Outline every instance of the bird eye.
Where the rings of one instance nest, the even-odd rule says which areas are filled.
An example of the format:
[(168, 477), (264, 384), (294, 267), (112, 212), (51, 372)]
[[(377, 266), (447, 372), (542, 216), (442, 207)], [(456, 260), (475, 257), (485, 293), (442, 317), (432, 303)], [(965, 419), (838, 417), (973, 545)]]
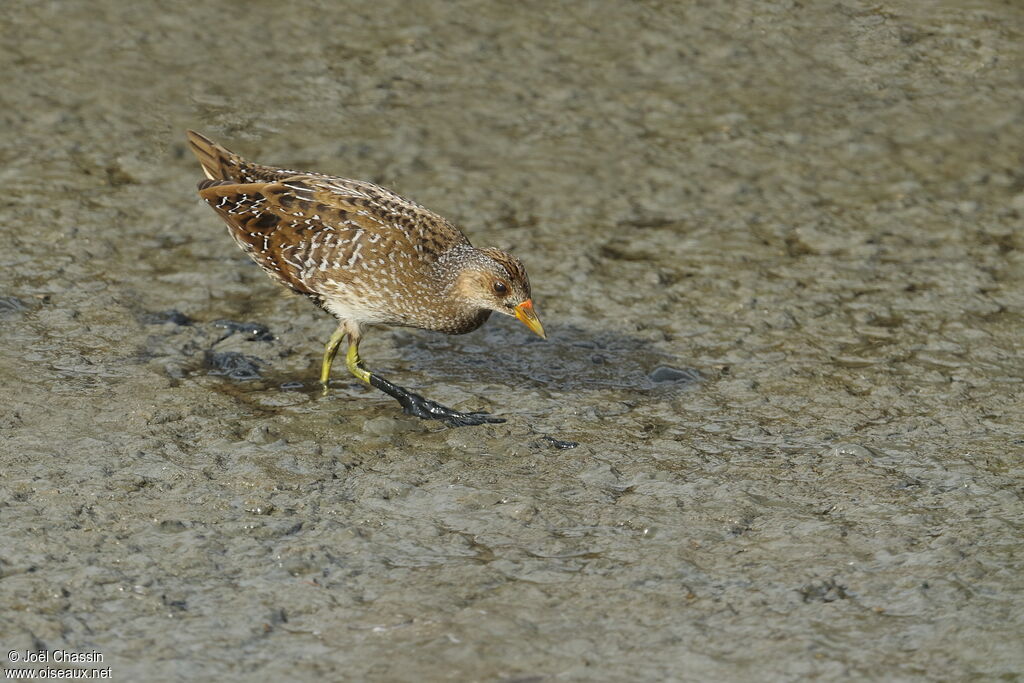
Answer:
[(503, 282), (499, 281), (494, 281), (493, 286), (494, 292), (500, 295), (505, 295), (508, 291), (508, 287)]

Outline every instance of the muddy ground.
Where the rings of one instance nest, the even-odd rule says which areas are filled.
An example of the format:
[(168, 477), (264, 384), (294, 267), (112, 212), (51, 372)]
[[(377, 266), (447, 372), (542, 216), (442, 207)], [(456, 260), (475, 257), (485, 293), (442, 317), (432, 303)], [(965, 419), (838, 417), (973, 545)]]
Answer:
[[(1024, 579), (1022, 563), (1024, 416), (1024, 8), (1013, 2), (514, 3), (472, 2), (279, 3), (15, 2), (5, 2), (2, 32), (0, 333), (0, 660), (9, 650), (100, 651), (116, 680), (577, 680), (1012, 679), (1024, 669)], [(337, 372), (330, 396), (315, 391), (319, 357), (333, 322), (305, 301), (281, 291), (241, 253), (193, 190), (200, 173), (182, 138), (190, 126), (257, 160), (379, 181), (457, 221), (477, 244), (507, 247), (526, 261), (549, 342), (504, 318), (462, 338), (387, 328), (370, 333), (362, 349), (368, 365), (436, 400), (506, 416), (507, 424), (455, 430), (403, 416), (392, 401)]]

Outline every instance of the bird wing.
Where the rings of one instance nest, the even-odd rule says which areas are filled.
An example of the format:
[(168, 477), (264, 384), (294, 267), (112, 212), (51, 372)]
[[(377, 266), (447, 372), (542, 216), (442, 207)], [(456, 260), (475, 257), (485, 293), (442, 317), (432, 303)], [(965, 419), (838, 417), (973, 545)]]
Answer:
[(277, 182), (243, 183), (212, 179), (199, 182), (199, 194), (225, 220), (234, 239), (272, 278), (297, 292), (317, 297), (320, 290), (319, 283), (328, 278), (341, 284), (356, 277), (359, 270), (379, 265), (367, 262), (369, 254), (400, 254), (409, 258), (409, 265), (429, 263), (454, 246), (469, 243), (461, 231), (444, 219), (414, 203), (371, 183), (311, 174), (293, 176)]

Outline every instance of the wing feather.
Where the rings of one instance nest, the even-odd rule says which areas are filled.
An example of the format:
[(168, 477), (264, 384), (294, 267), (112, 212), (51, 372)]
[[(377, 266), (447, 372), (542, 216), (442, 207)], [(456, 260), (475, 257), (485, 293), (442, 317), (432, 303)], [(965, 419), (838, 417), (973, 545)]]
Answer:
[(419, 205), (371, 183), (303, 173), (273, 182), (235, 183), (228, 180), (205, 180), (200, 183), (200, 196), (225, 220), (234, 239), (244, 251), (274, 279), (297, 292), (322, 300), (323, 285), (328, 279), (333, 287), (362, 279), (376, 268), (391, 268), (395, 263), (394, 254), (405, 255), (404, 268), (424, 267), (452, 247), (469, 242), (454, 225)]

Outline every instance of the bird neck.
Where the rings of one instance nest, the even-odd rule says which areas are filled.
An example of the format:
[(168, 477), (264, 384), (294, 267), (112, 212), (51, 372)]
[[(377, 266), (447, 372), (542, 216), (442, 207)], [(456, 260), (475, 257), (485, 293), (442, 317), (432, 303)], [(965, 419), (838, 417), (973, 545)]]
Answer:
[(489, 259), (480, 250), (468, 244), (459, 244), (439, 256), (433, 265), (435, 278), (442, 287), (444, 293), (447, 297), (456, 294), (454, 290), (460, 276), (468, 267), (475, 264), (483, 267)]
[(489, 318), (491, 311), (467, 301), (459, 288), (460, 276), (469, 268), (475, 265), (482, 269), (486, 269), (489, 258), (479, 250), (467, 244), (455, 246), (440, 256), (434, 263), (434, 276), (442, 295), (441, 299), (444, 303), (442, 312), (437, 315), (438, 322), (442, 321), (446, 332), (453, 334), (460, 334), (472, 331), (479, 327)]

